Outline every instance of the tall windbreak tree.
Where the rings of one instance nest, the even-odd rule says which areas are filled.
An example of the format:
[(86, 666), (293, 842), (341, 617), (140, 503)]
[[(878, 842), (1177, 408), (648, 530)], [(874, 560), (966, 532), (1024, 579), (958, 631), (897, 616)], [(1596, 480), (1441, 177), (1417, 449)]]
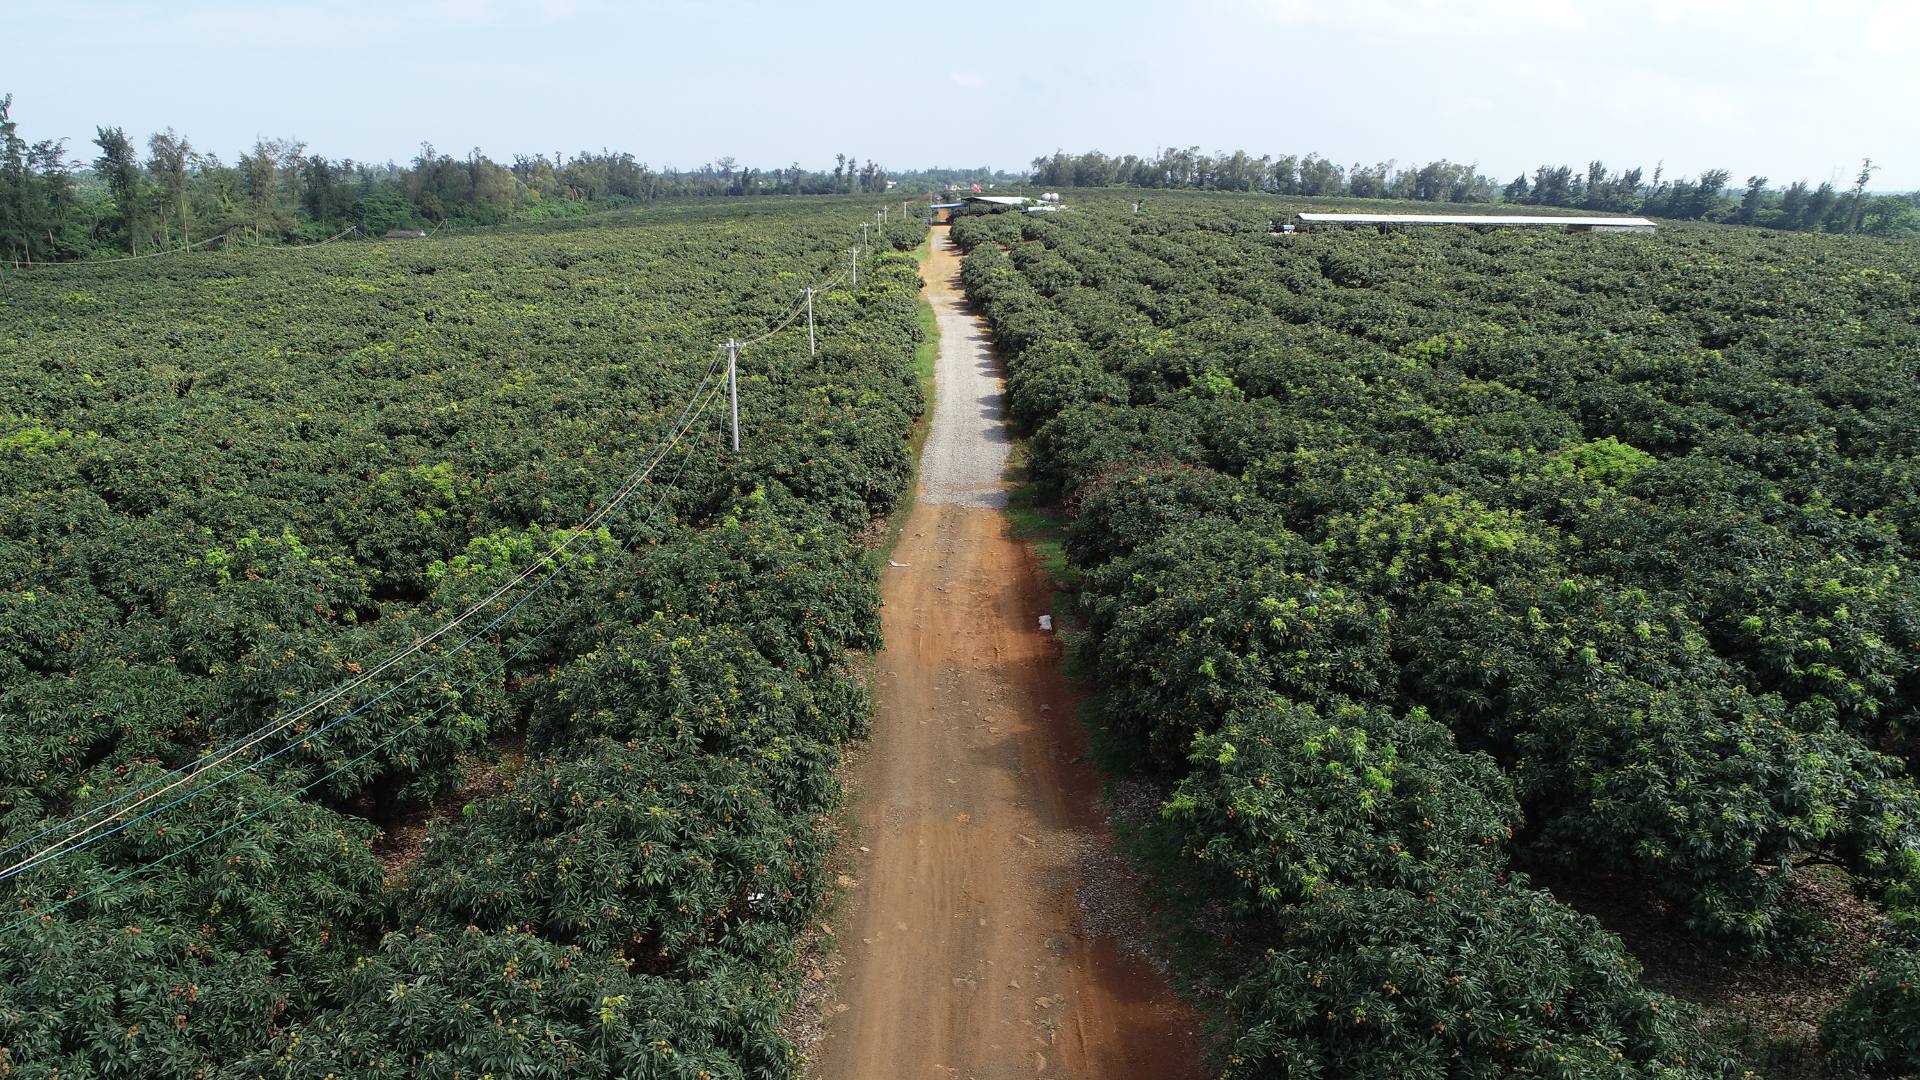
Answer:
[(1753, 224), (1765, 198), (1765, 191), (1768, 178), (1760, 175), (1755, 175), (1748, 178), (1747, 185), (1740, 204), (1739, 221), (1743, 224)]
[(26, 256), (30, 262), (31, 253), (25, 250), (25, 238), (30, 232), (28, 201), (29, 176), (26, 145), (11, 117), (12, 95), (0, 98), (0, 234), (13, 254)]
[(1849, 194), (1847, 214), (1849, 232), (1860, 232), (1867, 200), (1866, 188), (1876, 167), (1871, 158), (1864, 158), (1855, 183)]
[(251, 152), (240, 157), (240, 168), (243, 176), (251, 226), (257, 240), (264, 234), (278, 234), (288, 223), (282, 212), (283, 192), (286, 180), (295, 174), (305, 145), (294, 139), (262, 139), (257, 140)]
[(159, 190), (163, 242), (169, 242), (172, 228), (177, 227), (182, 248), (191, 244), (192, 221), (189, 193), (190, 170), (197, 164), (197, 157), (189, 140), (169, 129), (151, 136), (148, 143), (150, 154), (146, 166)]
[(1865, 189), (1875, 167), (1867, 160), (1852, 188), (1842, 194), (1826, 184), (1816, 190), (1799, 181), (1780, 192), (1767, 189), (1765, 177), (1751, 177), (1748, 188), (1731, 198), (1726, 190), (1733, 173), (1725, 168), (1708, 169), (1695, 176), (1669, 177), (1662, 163), (1654, 168), (1650, 182), (1640, 166), (1613, 172), (1598, 158), (1583, 167), (1545, 163), (1503, 185), (1471, 166), (1444, 160), (1401, 165), (1392, 159), (1344, 168), (1317, 154), (1250, 157), (1245, 151), (1206, 153), (1191, 147), (1160, 150), (1154, 157), (1110, 156), (1098, 150), (1076, 155), (1061, 150), (1032, 160), (1028, 179), (1039, 186), (1086, 187), (1117, 186), (1260, 192), (1282, 195), (1456, 203), (1507, 203), (1580, 209), (1600, 213), (1641, 213), (1686, 220), (1702, 220), (1811, 231), (1854, 232), (1893, 237), (1920, 235), (1920, 193), (1875, 195)]
[(142, 208), (144, 181), (135, 148), (120, 127), (102, 127), (97, 129), (95, 141), (101, 152), (95, 163), (95, 169), (103, 178), (119, 215), (120, 223), (131, 253), (138, 256), (143, 223)]

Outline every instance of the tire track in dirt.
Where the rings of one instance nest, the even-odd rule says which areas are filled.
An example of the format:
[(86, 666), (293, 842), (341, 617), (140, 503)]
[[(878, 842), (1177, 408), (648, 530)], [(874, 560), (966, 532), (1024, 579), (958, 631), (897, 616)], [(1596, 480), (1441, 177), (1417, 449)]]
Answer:
[(1198, 1075), (1195, 1023), (1156, 970), (1112, 936), (1093, 935), (1083, 923), (1082, 908), (1131, 911), (1130, 897), (1087, 894), (1134, 888), (1126, 876), (1086, 869), (1115, 865), (1072, 689), (1060, 673), (1057, 641), (1036, 628), (1049, 594), (1024, 544), (1010, 534), (1002, 476), (1009, 439), (1002, 415), (1002, 381), (982, 324), (967, 311), (957, 281), (958, 257), (938, 226), (922, 273), (941, 328), (934, 424), (923, 459), (921, 492), (883, 581), (885, 648), (877, 659), (876, 718), (870, 749), (852, 777), (860, 846), (833, 1017), (813, 1072), (821, 1080), (890, 1080), (929, 1077), (981, 1080), (1032, 1076), (1174, 1080)]

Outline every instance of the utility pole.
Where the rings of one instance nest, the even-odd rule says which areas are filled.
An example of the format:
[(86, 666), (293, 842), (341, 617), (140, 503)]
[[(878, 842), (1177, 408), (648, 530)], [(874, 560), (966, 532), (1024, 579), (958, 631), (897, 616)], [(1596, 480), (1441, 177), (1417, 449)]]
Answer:
[(858, 248), (850, 248), (850, 255), (852, 270), (852, 276), (851, 287), (857, 288), (858, 278)]
[(869, 227), (868, 223), (863, 222), (861, 226), (862, 230), (862, 239), (861, 244), (863, 248), (868, 244), (868, 231)]
[(807, 317), (810, 356), (817, 356), (817, 348), (813, 309), (813, 301), (814, 289), (809, 287), (804, 290), (806, 299)]
[(739, 345), (731, 338), (724, 347), (728, 350), (728, 383), (731, 402), (731, 418), (732, 450), (737, 453), (740, 449), (739, 420), (739, 409), (737, 385), (737, 353)]

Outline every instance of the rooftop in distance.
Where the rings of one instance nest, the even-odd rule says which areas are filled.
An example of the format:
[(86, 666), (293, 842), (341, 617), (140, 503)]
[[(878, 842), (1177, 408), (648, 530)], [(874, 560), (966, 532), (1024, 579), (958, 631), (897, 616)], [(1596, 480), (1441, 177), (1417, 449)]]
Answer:
[(965, 195), (954, 201), (931, 203), (928, 208), (934, 223), (950, 222), (953, 211), (969, 204), (990, 207), (1001, 210), (1014, 210), (1024, 214), (1057, 212), (1066, 208), (1060, 202), (1060, 197), (1057, 193), (1047, 192), (1036, 198), (1024, 196), (992, 196), (977, 194)]
[(1570, 231), (1611, 230), (1650, 231), (1657, 226), (1652, 220), (1642, 217), (1527, 216), (1521, 215), (1322, 213), (1299, 213), (1298, 218), (1305, 223), (1340, 225), (1467, 225), (1490, 226), (1538, 226), (1561, 227)]

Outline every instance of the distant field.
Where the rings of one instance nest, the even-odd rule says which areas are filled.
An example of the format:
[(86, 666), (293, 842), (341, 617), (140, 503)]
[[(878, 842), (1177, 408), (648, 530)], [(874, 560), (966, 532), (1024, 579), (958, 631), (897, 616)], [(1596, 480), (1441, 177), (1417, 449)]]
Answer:
[[(1033, 480), (1069, 511), (1104, 741), (1166, 792), (1160, 827), (1179, 922), (1226, 917), (1231, 940), (1194, 977), (1225, 995), (1229, 1076), (1736, 1075), (1740, 1053), (1770, 1069), (1904, 1074), (1920, 1056), (1914, 986), (1920, 798), (1911, 778), (1920, 669), (1920, 253), (1911, 244), (1689, 225), (1646, 236), (1443, 229), (1267, 234), (1293, 211), (1340, 202), (1131, 192), (1076, 192), (1069, 214), (965, 218), (952, 233), (970, 251), (963, 278), (1008, 360), (1010, 410), (1032, 435)], [(1555, 895), (1593, 900), (1632, 939), (1667, 943), (1647, 959), (1745, 974), (1739, 991), (1662, 970), (1659, 981), (1716, 1005), (1707, 1016), (1646, 990), (1621, 943)]]
[[(923, 404), (915, 373), (918, 223), (880, 229), (859, 273), (818, 298), (819, 356), (810, 358), (803, 324), (741, 354), (742, 453), (725, 450), (718, 342), (768, 331), (810, 286), (837, 276), (879, 200), (763, 200), (650, 208), (560, 227), (38, 269), (0, 281), (0, 839), (0, 868), (53, 856), (0, 879), (0, 1076), (770, 1076), (792, 1067), (776, 1030), (788, 944), (816, 900), (839, 746), (867, 724), (867, 699), (844, 659), (877, 639), (873, 572), (854, 535), (892, 509), (910, 475), (908, 437)], [(630, 499), (576, 540), (568, 533), (659, 457)], [(472, 608), (461, 627), (385, 672), (376, 665)], [(489, 604), (488, 595), (563, 541), (564, 553)], [(378, 674), (320, 709), (301, 709), (339, 685)]]

